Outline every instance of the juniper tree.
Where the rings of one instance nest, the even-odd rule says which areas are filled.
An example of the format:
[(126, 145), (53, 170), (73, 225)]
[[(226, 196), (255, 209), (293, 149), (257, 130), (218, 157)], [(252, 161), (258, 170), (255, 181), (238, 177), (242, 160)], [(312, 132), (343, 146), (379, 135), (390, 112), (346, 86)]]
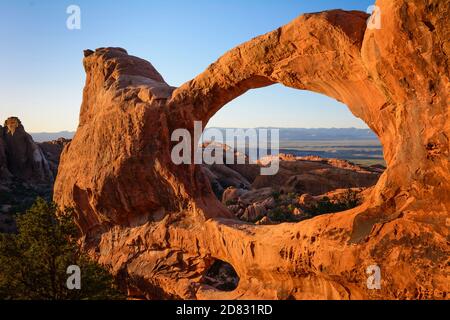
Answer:
[[(17, 216), (17, 234), (0, 234), (0, 299), (41, 300), (68, 299), (119, 299), (124, 297), (118, 290), (113, 278), (108, 271), (81, 251), (78, 241), (78, 229), (73, 220), (73, 210), (60, 211), (52, 204), (38, 198), (31, 208), (23, 214)], [(70, 290), (67, 286), (67, 279), (71, 276), (67, 272), (67, 268), (72, 265), (77, 265), (81, 271), (81, 290), (74, 289)]]

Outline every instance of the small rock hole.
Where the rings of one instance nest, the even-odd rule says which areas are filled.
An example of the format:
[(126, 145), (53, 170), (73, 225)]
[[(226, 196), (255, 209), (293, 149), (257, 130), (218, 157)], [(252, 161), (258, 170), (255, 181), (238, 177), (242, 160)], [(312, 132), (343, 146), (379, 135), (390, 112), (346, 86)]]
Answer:
[(222, 291), (232, 291), (236, 289), (239, 283), (239, 277), (232, 265), (228, 263), (218, 259), (216, 259), (211, 266), (207, 271), (204, 276), (204, 283)]

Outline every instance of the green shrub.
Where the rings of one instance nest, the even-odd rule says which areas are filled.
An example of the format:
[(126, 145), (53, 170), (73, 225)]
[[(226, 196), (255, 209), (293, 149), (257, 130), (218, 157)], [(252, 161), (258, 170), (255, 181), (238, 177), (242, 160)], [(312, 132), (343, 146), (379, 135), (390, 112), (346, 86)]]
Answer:
[[(97, 263), (90, 260), (88, 256), (82, 253), (77, 240), (79, 236), (77, 228), (73, 221), (72, 210), (58, 211), (54, 205), (48, 203), (39, 197), (32, 207), (23, 214), (17, 217), (17, 234), (0, 234), (0, 299), (37, 300), (76, 299), (120, 299), (125, 297), (118, 290), (110, 273)], [(67, 270), (68, 265), (78, 265), (81, 270), (81, 290), (70, 290), (65, 286), (68, 277)]]
[(272, 196), (276, 202), (277, 201), (278, 201), (280, 197), (280, 192), (274, 191), (273, 193), (272, 191)]
[(316, 207), (308, 212), (314, 216), (323, 214), (340, 212), (348, 210), (356, 207), (360, 204), (360, 200), (357, 192), (352, 190), (347, 190), (339, 201), (333, 202), (327, 197), (325, 197), (318, 203)]
[(291, 192), (287, 194), (287, 198), (289, 199), (293, 199), (296, 198), (297, 194), (296, 196), (296, 193)]

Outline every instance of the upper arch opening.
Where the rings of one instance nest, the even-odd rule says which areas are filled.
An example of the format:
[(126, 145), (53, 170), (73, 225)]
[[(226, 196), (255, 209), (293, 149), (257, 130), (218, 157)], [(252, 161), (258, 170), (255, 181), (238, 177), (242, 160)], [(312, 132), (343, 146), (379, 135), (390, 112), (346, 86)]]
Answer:
[[(359, 119), (355, 117), (345, 105), (320, 94), (288, 88), (281, 85), (276, 85), (250, 91), (227, 104), (210, 119), (203, 135), (204, 146), (211, 142), (226, 144), (225, 149), (242, 154), (242, 147), (237, 139), (230, 140), (226, 130), (238, 128), (245, 128), (235, 133), (247, 135), (247, 131), (256, 130), (258, 142), (261, 138), (260, 131), (264, 129), (277, 129), (279, 133), (279, 149), (269, 150), (269, 156), (263, 158), (259, 152), (261, 145), (257, 145), (257, 163), (250, 163), (250, 153), (255, 145), (250, 142), (250, 135), (244, 137), (240, 142), (245, 141), (246, 164), (229, 163), (225, 158), (223, 164), (204, 164), (203, 169), (209, 178), (213, 190), (217, 197), (238, 219), (259, 224), (269, 224), (300, 221), (322, 214), (339, 212), (354, 208), (362, 203), (385, 169), (385, 164), (381, 144), (376, 135)], [(278, 172), (273, 175), (262, 175), (259, 168), (270, 155), (280, 159)], [(217, 131), (223, 132), (222, 140), (217, 140)]]

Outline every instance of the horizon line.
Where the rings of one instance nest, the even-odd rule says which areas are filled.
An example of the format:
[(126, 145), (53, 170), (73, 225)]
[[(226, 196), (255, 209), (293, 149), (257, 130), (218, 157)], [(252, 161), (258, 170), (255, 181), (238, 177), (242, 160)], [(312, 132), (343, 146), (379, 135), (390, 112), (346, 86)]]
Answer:
[[(215, 126), (211, 127), (207, 127), (203, 129), (304, 129), (308, 130), (329, 129), (349, 129), (364, 130), (368, 130), (373, 131), (369, 128), (351, 127), (285, 127), (269, 126), (247, 127), (220, 127)], [(63, 130), (59, 131), (31, 131), (28, 133), (33, 134), (46, 134), (67, 133), (74, 133), (78, 130), (70, 131), (72, 130)]]

